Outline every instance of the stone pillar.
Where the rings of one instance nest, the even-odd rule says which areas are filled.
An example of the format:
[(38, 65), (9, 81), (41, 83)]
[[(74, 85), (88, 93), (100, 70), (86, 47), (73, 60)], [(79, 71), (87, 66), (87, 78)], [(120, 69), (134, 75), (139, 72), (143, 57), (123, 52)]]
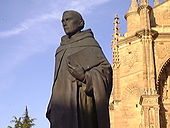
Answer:
[(142, 126), (142, 128), (160, 128), (159, 119), (159, 108), (158, 101), (159, 95), (157, 95), (156, 91), (152, 89), (146, 89), (144, 94), (141, 96), (140, 103), (142, 107), (142, 112), (143, 112), (142, 116), (143, 122), (141, 122)]
[(150, 88), (155, 89), (156, 87), (155, 78), (156, 80), (155, 71), (156, 69), (155, 68), (154, 53), (153, 48), (154, 50), (153, 44), (154, 40), (156, 37), (158, 33), (156, 31), (148, 29), (144, 29), (138, 32), (137, 33), (137, 34), (141, 39), (143, 47), (143, 75), (144, 85), (142, 85), (146, 88)]

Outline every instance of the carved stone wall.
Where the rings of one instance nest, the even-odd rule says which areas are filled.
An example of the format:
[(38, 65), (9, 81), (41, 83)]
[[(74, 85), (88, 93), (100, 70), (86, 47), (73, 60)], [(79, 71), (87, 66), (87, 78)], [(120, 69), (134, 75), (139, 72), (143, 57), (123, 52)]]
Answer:
[(127, 75), (133, 74), (137, 72), (142, 71), (142, 69), (141, 65), (143, 64), (142, 61), (142, 55), (143, 57), (142, 49), (142, 45), (140, 44), (140, 40), (136, 41), (138, 42), (129, 42), (131, 43), (127, 42), (126, 44), (122, 45), (121, 44), (119, 49), (120, 63), (120, 75), (121, 79), (123, 77), (129, 76)]
[(166, 62), (168, 63), (165, 63), (164, 67), (162, 67), (162, 69), (161, 73), (159, 77), (158, 83), (160, 99), (159, 98), (160, 108), (160, 113), (161, 127), (168, 127), (166, 128), (170, 127), (170, 61)]
[(165, 0), (164, 2), (154, 8), (153, 7), (155, 21), (157, 25), (161, 26), (166, 25), (170, 25), (170, 1), (169, 0)]
[[(150, 28), (140, 29), (142, 30), (135, 29), (135, 31), (128, 34), (128, 30), (125, 36), (120, 37), (116, 47), (117, 47), (116, 53), (118, 53), (119, 66), (113, 68), (115, 74), (113, 79), (116, 78), (120, 86), (114, 85), (116, 92), (113, 91), (113, 96), (110, 103), (110, 108), (111, 128), (170, 128), (170, 0), (165, 0), (165, 1), (152, 8), (150, 18), (148, 21), (148, 27), (151, 22)], [(132, 17), (128, 18), (128, 26), (133, 25), (136, 17), (138, 22), (139, 17), (147, 24), (145, 14), (140, 14), (144, 17), (140, 16), (138, 17), (131, 15)], [(118, 98), (114, 99), (114, 93)], [(154, 32), (158, 33), (156, 37)]]
[[(166, 0), (152, 8), (149, 8), (151, 12), (150, 19), (151, 20), (145, 19), (146, 14), (142, 14), (143, 17), (141, 17), (139, 12), (139, 17), (138, 17), (131, 15), (133, 17), (128, 18), (128, 26), (133, 25), (136, 17), (137, 23), (139, 19), (146, 21), (148, 20), (148, 24), (151, 23), (150, 28), (146, 28), (138, 31), (136, 28), (134, 32), (129, 32), (130, 34), (127, 32), (125, 36), (120, 37), (117, 43), (117, 53), (119, 53), (119, 64), (117, 68), (113, 68), (116, 78), (119, 82), (119, 86), (114, 85), (116, 92), (113, 91), (113, 96), (110, 103), (110, 108), (111, 128), (170, 128), (170, 0)], [(114, 99), (114, 94), (119, 95), (119, 99)], [(145, 13), (147, 13), (147, 7), (146, 9)], [(157, 34), (153, 33), (156, 32)]]
[[(161, 75), (162, 69), (163, 67), (170, 57), (170, 40), (169, 36), (164, 36), (164, 39), (161, 39), (161, 37), (157, 39), (159, 41), (155, 41), (155, 53), (156, 67), (156, 71), (158, 75), (157, 77), (159, 77), (160, 73)], [(170, 36), (170, 33), (169, 34)], [(158, 78), (157, 79), (158, 81)]]

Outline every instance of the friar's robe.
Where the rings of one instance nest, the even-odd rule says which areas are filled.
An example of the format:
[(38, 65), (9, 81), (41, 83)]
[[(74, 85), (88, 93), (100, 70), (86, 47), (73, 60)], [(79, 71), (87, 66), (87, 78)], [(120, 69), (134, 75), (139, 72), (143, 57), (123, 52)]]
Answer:
[[(60, 45), (55, 54), (56, 60), (54, 78), (54, 83), (53, 85), (51, 98), (48, 107), (47, 111), (49, 115), (48, 116), (51, 126), (51, 128), (109, 128), (110, 126), (108, 104), (109, 106), (109, 99), (112, 87), (112, 69), (109, 63), (103, 53), (99, 45), (95, 39), (91, 30), (90, 29), (81, 32), (75, 35), (70, 38), (69, 39), (67, 35), (62, 37)], [(81, 54), (81, 51), (87, 51), (94, 55), (92, 57), (96, 56), (94, 59), (98, 58), (100, 60), (90, 68), (85, 71), (85, 78), (82, 82), (73, 77), (68, 70), (68, 58), (73, 55), (77, 53)], [(81, 59), (89, 57), (90, 58), (89, 54), (83, 54)]]

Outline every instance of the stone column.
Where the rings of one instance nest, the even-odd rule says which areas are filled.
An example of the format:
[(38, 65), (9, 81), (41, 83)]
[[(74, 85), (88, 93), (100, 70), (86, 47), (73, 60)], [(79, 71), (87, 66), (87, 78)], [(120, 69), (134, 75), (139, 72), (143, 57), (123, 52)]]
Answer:
[(144, 121), (142, 124), (143, 124), (143, 128), (160, 128), (159, 113), (158, 97), (160, 96), (155, 93), (157, 92), (151, 89), (147, 89), (146, 91), (145, 89), (145, 94), (141, 96), (140, 103), (142, 106), (143, 112), (142, 116), (144, 117), (142, 117)]

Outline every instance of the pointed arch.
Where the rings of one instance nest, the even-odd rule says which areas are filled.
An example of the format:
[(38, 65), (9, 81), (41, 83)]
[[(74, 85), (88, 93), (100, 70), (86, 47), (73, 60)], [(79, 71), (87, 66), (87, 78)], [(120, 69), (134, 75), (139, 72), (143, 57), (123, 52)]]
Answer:
[(168, 64), (170, 63), (170, 56), (168, 56), (165, 60), (165, 62), (164, 60), (160, 67), (158, 71), (157, 84), (158, 85), (159, 85), (161, 77), (163, 73), (163, 72)]
[(170, 115), (169, 117), (170, 111), (170, 58), (168, 58), (164, 63), (161, 68), (159, 73), (158, 78), (157, 86), (158, 94), (160, 95), (159, 100), (160, 109), (159, 113), (160, 117), (160, 124), (161, 128), (169, 128), (170, 124)]

